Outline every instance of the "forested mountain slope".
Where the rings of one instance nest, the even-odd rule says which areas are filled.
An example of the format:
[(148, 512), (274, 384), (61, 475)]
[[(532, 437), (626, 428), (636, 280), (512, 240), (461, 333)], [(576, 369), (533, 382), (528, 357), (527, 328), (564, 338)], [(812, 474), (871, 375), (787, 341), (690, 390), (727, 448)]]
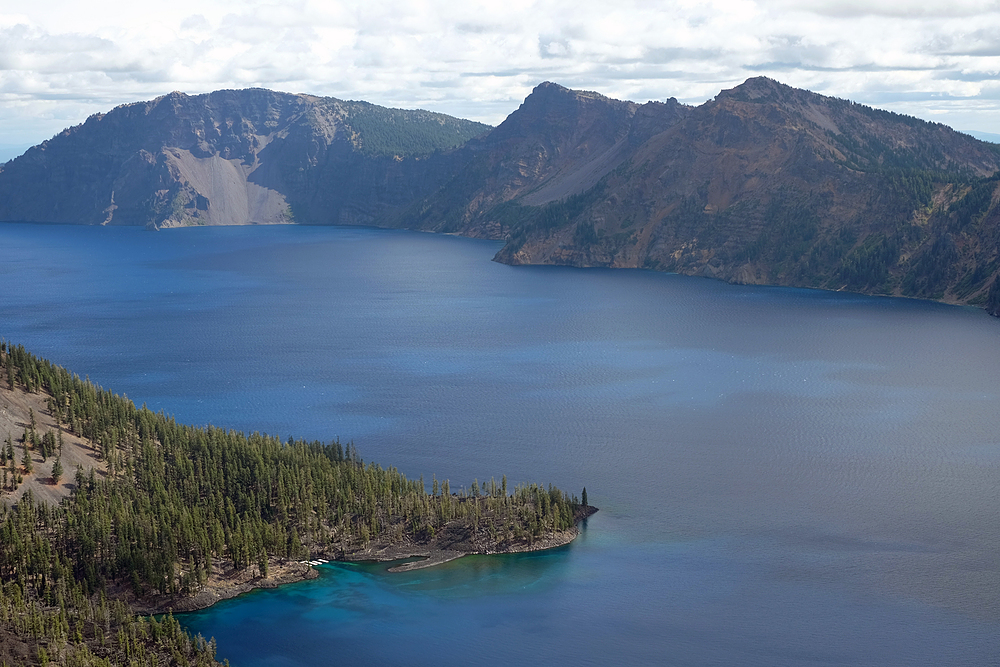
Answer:
[[(101, 665), (105, 659), (132, 664), (211, 664), (215, 646), (186, 636), (172, 619), (159, 622), (134, 618), (133, 612), (200, 607), (250, 587), (301, 578), (310, 571), (303, 558), (375, 559), (444, 552), (449, 556), (531, 550), (566, 543), (576, 535), (575, 523), (595, 510), (551, 486), (521, 485), (508, 490), (506, 480), (472, 484), (470, 492), (451, 493), (448, 482), (433, 481), (431, 491), (393, 469), (362, 462), (351, 444), (281, 440), (263, 435), (185, 426), (94, 385), (15, 346), (0, 344), (0, 378), (11, 392), (43, 396), (50, 420), (32, 425), (30, 415), (16, 414), (18, 403), (4, 393), (3, 411), (15, 413), (13, 431), (2, 432), (4, 483), (0, 499), (0, 664), (45, 664), (50, 658), (68, 665)], [(57, 473), (46, 467), (44, 484), (69, 483), (73, 492), (58, 505), (40, 500), (29, 490), (19, 497), (15, 492), (41, 472), (43, 442), (54, 447), (46, 456), (61, 461), (63, 430), (84, 442), (100, 465)]]

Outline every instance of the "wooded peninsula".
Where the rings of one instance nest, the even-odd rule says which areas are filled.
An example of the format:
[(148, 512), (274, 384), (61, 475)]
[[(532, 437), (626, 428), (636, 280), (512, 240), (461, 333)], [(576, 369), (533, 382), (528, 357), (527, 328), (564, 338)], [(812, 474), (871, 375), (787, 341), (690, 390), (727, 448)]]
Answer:
[(409, 480), (396, 469), (363, 462), (352, 443), (307, 441), (182, 425), (162, 413), (155, 413), (9, 343), (0, 342), (0, 470), (0, 665), (217, 665), (215, 642), (190, 636), (169, 612), (196, 609), (256, 587), (267, 587), (316, 576), (309, 560), (391, 560), (420, 556), (425, 558), (393, 569), (414, 569), (470, 554), (512, 553), (564, 545), (577, 535), (576, 523), (597, 511), (586, 502), (551, 486), (520, 485), (508, 490), (506, 477), (454, 491), (448, 481)]

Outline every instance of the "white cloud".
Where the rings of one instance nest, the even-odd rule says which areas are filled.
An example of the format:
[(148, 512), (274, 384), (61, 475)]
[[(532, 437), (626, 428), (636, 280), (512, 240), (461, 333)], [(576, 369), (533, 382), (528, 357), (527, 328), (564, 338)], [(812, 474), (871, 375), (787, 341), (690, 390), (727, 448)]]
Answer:
[(806, 11), (825, 16), (854, 18), (852, 17), (872, 16), (907, 19), (928, 17), (935, 18), (946, 18), (978, 16), (998, 9), (998, 2), (993, 0), (801, 0), (775, 0), (764, 3), (776, 8)]
[(174, 0), (153, 5), (132, 0), (98, 0), (85, 4), (59, 0), (40, 0), (11, 14), (0, 13), (0, 145), (33, 144), (97, 111), (179, 89), (193, 94), (219, 88), (258, 86), (370, 101), (391, 106), (428, 108), (493, 123), (501, 121), (539, 81), (548, 80), (635, 101), (673, 97), (696, 104), (751, 76), (763, 74), (794, 85), (972, 129), (1000, 132), (998, 77), (1000, 67), (1000, 3), (996, 0), (731, 0), (662, 2), (658, 0), (510, 0), (504, 3), (454, 0), (280, 1)]

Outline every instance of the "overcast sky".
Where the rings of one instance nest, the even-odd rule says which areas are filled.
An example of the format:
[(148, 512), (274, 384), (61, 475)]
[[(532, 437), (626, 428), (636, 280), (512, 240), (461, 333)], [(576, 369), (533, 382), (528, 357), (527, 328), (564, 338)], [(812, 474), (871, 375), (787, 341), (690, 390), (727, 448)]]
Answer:
[(189, 93), (256, 86), (368, 101), (388, 106), (430, 109), (497, 125), (539, 82), (547, 80), (637, 102), (674, 98), (696, 105), (752, 76), (765, 75), (790, 85), (944, 123), (959, 129), (1000, 133), (1000, 0), (730, 0), (726, 2), (614, 0), (443, 0), (281, 1), (174, 0), (152, 3), (141, 0), (0, 0), (0, 162), (101, 110), (178, 90)]

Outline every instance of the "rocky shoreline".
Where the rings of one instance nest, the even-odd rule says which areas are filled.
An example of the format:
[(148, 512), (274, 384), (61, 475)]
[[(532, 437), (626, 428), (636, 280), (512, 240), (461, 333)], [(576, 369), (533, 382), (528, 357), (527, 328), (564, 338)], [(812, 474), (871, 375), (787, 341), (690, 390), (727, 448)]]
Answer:
[[(220, 601), (233, 598), (256, 589), (268, 589), (287, 584), (314, 579), (320, 576), (312, 564), (317, 560), (299, 561), (284, 559), (271, 559), (268, 564), (267, 576), (263, 576), (256, 565), (237, 572), (230, 567), (212, 575), (202, 589), (190, 596), (169, 595), (136, 597), (129, 591), (112, 592), (129, 604), (135, 614), (146, 615), (173, 612), (190, 612), (208, 608)], [(314, 552), (314, 559), (344, 562), (389, 562), (414, 558), (422, 559), (387, 568), (389, 572), (397, 573), (429, 568), (470, 555), (499, 555), (547, 550), (568, 545), (579, 535), (578, 525), (566, 530), (553, 532), (528, 544), (517, 544), (500, 547), (469, 550), (453, 549), (438, 545), (400, 544), (375, 544), (365, 549), (342, 552)], [(581, 506), (576, 517), (577, 524), (598, 511), (597, 507)]]
[(318, 572), (307, 563), (285, 560), (272, 560), (268, 566), (268, 576), (262, 576), (255, 566), (239, 572), (234, 571), (230, 568), (219, 574), (212, 575), (204, 587), (192, 596), (147, 596), (136, 598), (127, 593), (119, 596), (125, 600), (136, 614), (145, 615), (172, 612), (189, 612), (207, 608), (222, 600), (230, 599), (253, 590), (273, 588), (283, 585), (318, 578)]
[(423, 559), (391, 567), (387, 570), (394, 573), (410, 571), (432, 567), (469, 555), (493, 555), (522, 553), (552, 549), (570, 544), (579, 534), (579, 529), (575, 527), (569, 530), (553, 532), (529, 545), (514, 545), (502, 548), (476, 550), (472, 551), (415, 545), (389, 545), (381, 548), (375, 547), (344, 554), (334, 560), (348, 562), (388, 562), (412, 558)]

